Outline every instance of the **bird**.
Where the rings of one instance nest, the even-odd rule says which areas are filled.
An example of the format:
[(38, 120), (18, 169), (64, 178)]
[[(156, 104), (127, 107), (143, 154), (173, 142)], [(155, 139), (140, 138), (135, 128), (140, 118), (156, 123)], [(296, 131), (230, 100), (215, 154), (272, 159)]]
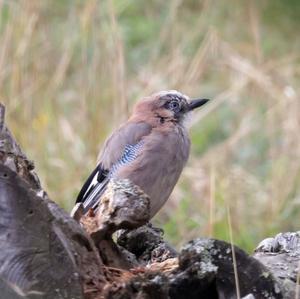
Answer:
[(150, 198), (150, 218), (154, 217), (168, 199), (176, 184), (188, 159), (190, 151), (190, 140), (188, 132), (187, 120), (192, 111), (208, 102), (208, 99), (191, 99), (187, 96), (175, 90), (159, 91), (144, 98), (134, 106), (132, 114), (129, 119), (110, 135), (99, 154), (96, 167), (83, 185), (76, 199), (76, 204), (81, 203), (83, 215), (90, 210), (96, 211), (101, 197), (105, 191), (111, 179), (126, 179), (141, 188)]

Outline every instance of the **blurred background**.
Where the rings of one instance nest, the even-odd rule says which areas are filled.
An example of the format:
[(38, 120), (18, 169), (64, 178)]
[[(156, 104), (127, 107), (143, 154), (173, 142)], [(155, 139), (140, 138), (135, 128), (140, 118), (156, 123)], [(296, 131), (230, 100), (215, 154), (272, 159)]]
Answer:
[(300, 67), (300, 1), (271, 0), (249, 1), (227, 0), (212, 1), (174, 0), (170, 1), (96, 0), (22, 0), (0, 0), (0, 99), (7, 107), (7, 123), (29, 158), (35, 161), (36, 169), (51, 198), (68, 211), (72, 208), (76, 196), (86, 178), (94, 168), (98, 150), (108, 134), (126, 118), (134, 103), (141, 97), (160, 90), (177, 89), (192, 97), (208, 97), (214, 100), (194, 115), (191, 124), (192, 150), (190, 160), (170, 200), (153, 222), (164, 228), (166, 237), (173, 245), (178, 246), (195, 237), (208, 236), (229, 240), (231, 227), (234, 242), (250, 252), (261, 239), (281, 231), (299, 230), (300, 200), (300, 106), (299, 97)]

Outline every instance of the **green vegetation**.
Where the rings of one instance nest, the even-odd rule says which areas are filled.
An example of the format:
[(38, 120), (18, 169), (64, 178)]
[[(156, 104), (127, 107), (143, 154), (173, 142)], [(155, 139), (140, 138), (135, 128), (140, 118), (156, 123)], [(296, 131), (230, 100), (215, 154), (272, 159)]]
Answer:
[(45, 188), (53, 199), (69, 211), (81, 186), (94, 166), (99, 148), (109, 132), (125, 119), (134, 102), (142, 96), (162, 89), (177, 89), (193, 97), (211, 97), (213, 101), (193, 117), (191, 132), (193, 146), (190, 160), (170, 200), (154, 221), (163, 226), (168, 239), (178, 246), (195, 237), (208, 236), (229, 240), (227, 213), (229, 207), (234, 241), (249, 251), (263, 238), (281, 231), (299, 229), (300, 197), (300, 108), (299, 100), (300, 50), (299, 28), (300, 22), (300, 2), (296, 0), (239, 1), (235, 0), (171, 1), (95, 0), (24, 1), (0, 1), (0, 100), (6, 104), (8, 124), (24, 149), (35, 163)]

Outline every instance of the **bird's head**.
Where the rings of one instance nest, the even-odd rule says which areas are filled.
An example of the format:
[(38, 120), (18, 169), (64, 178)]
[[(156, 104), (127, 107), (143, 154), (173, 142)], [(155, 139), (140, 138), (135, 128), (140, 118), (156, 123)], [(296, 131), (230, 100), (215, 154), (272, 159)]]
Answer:
[(159, 120), (160, 124), (169, 121), (180, 123), (184, 120), (189, 113), (190, 112), (208, 102), (208, 99), (191, 99), (187, 96), (175, 90), (171, 90), (167, 91), (161, 91), (150, 96), (145, 98), (143, 101), (138, 102), (134, 110), (134, 114), (139, 114)]

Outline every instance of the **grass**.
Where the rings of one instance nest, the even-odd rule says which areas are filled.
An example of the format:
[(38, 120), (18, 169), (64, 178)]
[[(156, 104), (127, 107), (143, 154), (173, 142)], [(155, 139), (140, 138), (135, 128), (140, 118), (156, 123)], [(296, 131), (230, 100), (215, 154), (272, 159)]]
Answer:
[(227, 205), (231, 212), (232, 232), (236, 244), (250, 252), (261, 239), (279, 231), (296, 230), (300, 211), (300, 106), (299, 102), (300, 42), (298, 35), (300, 5), (298, 0), (288, 1), (272, 0), (247, 2), (234, 0), (206, 1), (179, 0), (146, 2), (129, 0), (89, 0), (33, 1), (0, 0), (0, 98), (7, 108), (9, 126), (30, 158), (34, 160), (43, 185), (53, 199), (69, 211), (81, 186), (94, 166), (98, 150), (109, 132), (126, 118), (132, 106), (140, 97), (162, 89), (177, 89), (193, 97), (200, 96), (213, 98), (212, 102), (195, 115), (191, 124), (192, 150), (190, 160), (169, 202), (154, 220), (164, 227), (168, 239), (178, 246), (197, 236), (211, 236), (230, 241), (226, 210)]

